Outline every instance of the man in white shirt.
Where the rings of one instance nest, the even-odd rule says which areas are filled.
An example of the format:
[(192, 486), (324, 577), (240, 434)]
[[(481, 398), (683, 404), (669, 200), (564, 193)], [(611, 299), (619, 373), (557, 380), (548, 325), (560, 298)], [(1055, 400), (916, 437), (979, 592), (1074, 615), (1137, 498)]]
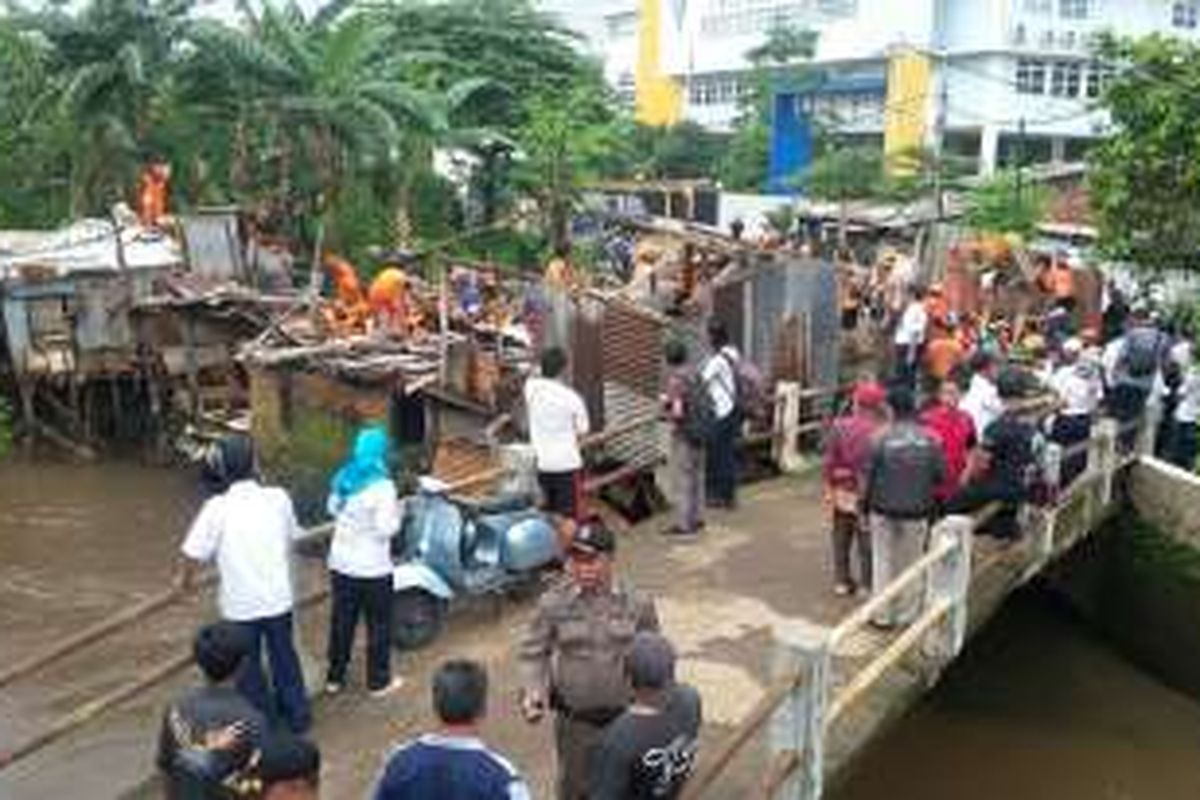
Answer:
[(977, 437), (982, 438), (988, 428), (1004, 411), (1005, 406), (999, 394), (996, 384), (997, 364), (992, 354), (980, 351), (971, 360), (972, 377), (967, 391), (959, 405), (960, 409), (969, 414), (973, 420)]
[(1087, 468), (1087, 454), (1084, 444), (1090, 439), (1093, 416), (1098, 409), (1103, 395), (1103, 389), (1098, 367), (1081, 359), (1083, 349), (1082, 342), (1076, 338), (1070, 338), (1063, 343), (1060, 352), (1061, 363), (1049, 378), (1049, 387), (1058, 395), (1060, 406), (1051, 423), (1049, 432), (1050, 440), (1064, 448), (1059, 484), (1065, 488)]
[[(290, 557), (292, 542), (300, 533), (290, 496), (280, 488), (263, 486), (256, 480), (253, 448), (247, 436), (231, 436), (219, 442), (215, 466), (227, 489), (205, 502), (181, 546), (183, 560), (176, 584), (186, 589), (200, 563), (216, 562), (220, 582), (218, 600), (221, 617), (245, 629), (250, 649), (236, 684), (245, 697), (271, 719), (279, 716), (294, 733), (304, 733), (311, 725), (311, 714), (292, 634), (293, 595)], [(262, 649), (265, 642), (274, 691), (268, 691), (262, 667)]]
[(723, 322), (712, 320), (708, 327), (709, 342), (712, 352), (701, 368), (701, 375), (709, 391), (715, 418), (710, 437), (705, 449), (706, 472), (705, 477), (707, 505), (728, 508), (736, 507), (737, 471), (737, 441), (740, 424), (739, 403), (737, 384), (737, 366), (741, 356), (731, 342)]
[(910, 388), (914, 387), (924, 345), (928, 323), (928, 315), (924, 304), (925, 292), (922, 287), (914, 286), (909, 291), (909, 302), (904, 311), (897, 326), (894, 336), (895, 354), (895, 373), (897, 381)]
[(587, 410), (582, 397), (561, 380), (568, 362), (562, 348), (553, 347), (543, 352), (541, 359), (541, 375), (529, 378), (524, 386), (524, 399), (527, 411), (531, 443), (535, 452), (539, 482), (544, 498), (545, 510), (572, 519), (578, 518), (581, 486), (582, 457), (579, 439), (588, 433), (590, 428)]
[(1180, 370), (1181, 376), (1173, 418), (1167, 452), (1169, 461), (1175, 465), (1190, 472), (1194, 470), (1197, 456), (1197, 422), (1200, 417), (1200, 370), (1194, 362), (1191, 343), (1183, 339), (1172, 348), (1170, 357)]

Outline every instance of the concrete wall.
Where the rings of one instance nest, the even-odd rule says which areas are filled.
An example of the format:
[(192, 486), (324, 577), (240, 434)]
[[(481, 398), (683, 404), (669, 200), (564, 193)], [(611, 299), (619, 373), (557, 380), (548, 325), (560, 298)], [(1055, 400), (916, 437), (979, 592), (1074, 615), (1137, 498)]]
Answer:
[(1105, 529), (1076, 549), (1052, 574), (1052, 584), (1065, 593), (1074, 605), (1118, 649), (1164, 683), (1200, 699), (1200, 479), (1162, 463), (1150, 460), (1135, 467), (1127, 485), (1133, 509), (1114, 518)]

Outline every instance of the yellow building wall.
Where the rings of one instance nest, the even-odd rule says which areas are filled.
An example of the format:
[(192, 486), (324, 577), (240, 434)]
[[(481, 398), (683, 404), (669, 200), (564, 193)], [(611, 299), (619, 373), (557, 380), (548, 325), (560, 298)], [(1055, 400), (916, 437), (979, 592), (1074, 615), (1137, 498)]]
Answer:
[(889, 171), (893, 174), (910, 174), (916, 169), (917, 160), (905, 157), (920, 153), (926, 145), (927, 123), (932, 93), (932, 63), (928, 56), (913, 50), (897, 50), (889, 59), (887, 75), (887, 92), (885, 110), (885, 154)]
[(637, 121), (647, 125), (664, 126), (673, 125), (680, 121), (682, 113), (682, 89), (676, 81), (662, 71), (662, 0), (639, 0), (638, 60), (635, 78), (636, 107), (635, 114)]

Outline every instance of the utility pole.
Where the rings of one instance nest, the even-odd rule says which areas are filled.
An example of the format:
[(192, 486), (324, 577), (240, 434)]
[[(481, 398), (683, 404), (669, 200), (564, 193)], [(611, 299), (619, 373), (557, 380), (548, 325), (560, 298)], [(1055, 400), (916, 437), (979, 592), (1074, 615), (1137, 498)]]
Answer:
[(946, 215), (943, 173), (948, 105), (948, 57), (943, 45), (938, 54), (938, 79), (939, 85), (935, 115), (934, 148), (935, 167), (934, 186), (936, 201), (936, 220), (939, 224), (944, 220)]
[(1019, 121), (1018, 136), (1016, 182), (1015, 180), (1016, 203), (1019, 208), (1023, 192), (1023, 187), (1024, 171), (1026, 159), (1026, 138), (1027, 126), (1025, 117), (1021, 117)]

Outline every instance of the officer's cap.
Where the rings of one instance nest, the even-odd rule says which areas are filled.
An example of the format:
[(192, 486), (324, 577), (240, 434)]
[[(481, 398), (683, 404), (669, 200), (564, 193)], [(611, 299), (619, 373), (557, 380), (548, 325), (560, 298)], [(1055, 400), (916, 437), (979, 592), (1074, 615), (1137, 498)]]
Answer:
[(616, 538), (612, 531), (607, 528), (602, 521), (597, 518), (593, 518), (582, 523), (577, 528), (570, 545), (570, 552), (585, 555), (613, 554), (616, 549)]

